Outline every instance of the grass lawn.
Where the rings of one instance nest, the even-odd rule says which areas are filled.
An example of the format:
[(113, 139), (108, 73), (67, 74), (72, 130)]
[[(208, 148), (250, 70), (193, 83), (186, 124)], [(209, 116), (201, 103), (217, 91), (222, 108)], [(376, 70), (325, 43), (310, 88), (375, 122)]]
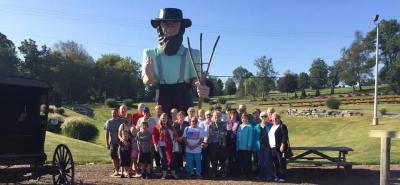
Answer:
[(73, 156), (74, 161), (79, 164), (94, 163), (105, 163), (110, 161), (107, 149), (103, 146), (88, 142), (78, 140), (67, 137), (49, 132), (46, 132), (45, 147), (45, 152), (47, 156), (47, 161), (52, 161), (53, 154), (55, 149), (58, 144), (67, 144), (68, 148), (70, 149)]
[[(365, 164), (378, 164), (380, 159), (380, 139), (376, 138), (370, 138), (368, 134), (370, 130), (378, 129), (383, 130), (400, 130), (400, 120), (395, 118), (389, 118), (379, 117), (380, 126), (372, 126), (372, 114), (373, 106), (369, 104), (362, 104), (358, 105), (349, 105), (341, 106), (341, 109), (368, 110), (364, 111), (364, 116), (325, 118), (316, 118), (294, 117), (282, 114), (289, 107), (283, 106), (274, 108), (281, 113), (284, 123), (288, 125), (291, 144), (293, 146), (349, 146), (355, 150), (349, 153), (348, 160)], [(108, 153), (105, 147), (104, 126), (106, 120), (110, 118), (111, 114), (110, 109), (102, 105), (90, 105), (94, 110), (94, 118), (87, 117), (66, 109), (65, 115), (70, 116), (80, 116), (96, 126), (99, 130), (99, 137), (91, 143), (89, 142), (84, 142), (47, 132), (46, 144), (45, 149), (50, 159), (57, 144), (62, 143), (66, 143), (71, 149), (75, 160), (79, 163), (95, 162), (96, 163), (107, 163), (111, 161), (108, 158)], [(391, 159), (392, 163), (400, 163), (400, 141), (394, 140), (392, 142)], [(240, 103), (245, 103), (248, 108), (248, 112), (252, 112), (257, 107), (264, 111), (269, 107), (265, 106), (259, 106), (257, 101), (251, 102), (244, 100), (238, 100), (234, 99), (235, 104), (232, 106), (237, 107)], [(379, 108), (385, 107), (388, 112), (400, 112), (400, 104), (379, 104)], [(150, 108), (153, 113), (155, 104), (149, 102), (145, 104)], [(208, 104), (203, 104), (203, 108), (208, 110), (211, 106)], [(137, 111), (133, 108), (128, 111), (131, 113)], [(324, 109), (327, 107), (319, 107)]]

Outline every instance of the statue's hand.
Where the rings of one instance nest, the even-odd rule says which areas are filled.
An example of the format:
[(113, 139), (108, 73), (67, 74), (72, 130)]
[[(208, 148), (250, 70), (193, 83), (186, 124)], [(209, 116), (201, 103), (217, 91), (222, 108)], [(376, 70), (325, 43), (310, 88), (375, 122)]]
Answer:
[(152, 84), (153, 82), (154, 77), (153, 66), (153, 61), (149, 58), (148, 58), (145, 64), (144, 69), (145, 67), (144, 71), (145, 73), (143, 81), (146, 84)]
[(209, 94), (209, 87), (205, 85), (202, 85), (198, 82), (195, 83), (197, 90), (198, 96), (204, 98), (208, 98)]

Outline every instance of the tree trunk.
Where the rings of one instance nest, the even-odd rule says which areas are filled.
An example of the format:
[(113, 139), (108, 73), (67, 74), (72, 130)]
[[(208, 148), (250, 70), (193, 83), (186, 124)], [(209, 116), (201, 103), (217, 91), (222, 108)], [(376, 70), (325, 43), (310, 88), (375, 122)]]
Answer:
[(334, 91), (335, 87), (333, 86), (331, 86), (331, 90), (330, 94), (333, 95), (334, 93)]

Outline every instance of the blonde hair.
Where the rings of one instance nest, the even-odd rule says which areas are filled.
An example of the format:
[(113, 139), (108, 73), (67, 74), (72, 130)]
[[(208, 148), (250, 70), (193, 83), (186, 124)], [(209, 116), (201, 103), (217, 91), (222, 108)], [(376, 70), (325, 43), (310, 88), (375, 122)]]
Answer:
[(281, 118), (280, 114), (276, 112), (274, 112), (271, 117), (272, 120), (276, 119), (276, 118), (280, 120)]

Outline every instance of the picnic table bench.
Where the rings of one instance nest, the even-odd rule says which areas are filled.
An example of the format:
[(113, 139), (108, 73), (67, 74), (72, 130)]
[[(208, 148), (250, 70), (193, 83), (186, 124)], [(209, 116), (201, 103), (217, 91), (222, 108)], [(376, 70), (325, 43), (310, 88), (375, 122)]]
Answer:
[[(291, 147), (291, 148), (295, 155), (288, 159), (287, 160), (288, 163), (296, 163), (309, 164), (313, 164), (317, 166), (326, 165), (333, 165), (338, 167), (343, 166), (345, 171), (346, 172), (352, 169), (352, 166), (354, 163), (346, 161), (346, 156), (348, 152), (353, 151), (353, 149), (348, 147), (336, 147), (328, 146), (326, 147)], [(334, 152), (338, 152), (337, 156), (328, 155), (327, 152), (331, 153)], [(301, 151), (300, 153), (295, 151)]]

